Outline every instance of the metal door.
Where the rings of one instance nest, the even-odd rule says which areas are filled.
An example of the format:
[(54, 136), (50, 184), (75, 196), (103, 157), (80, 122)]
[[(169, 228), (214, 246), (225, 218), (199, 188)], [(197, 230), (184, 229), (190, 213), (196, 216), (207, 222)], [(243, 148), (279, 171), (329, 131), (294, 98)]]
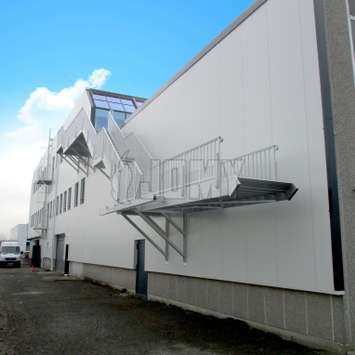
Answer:
[(69, 273), (69, 246), (70, 245), (66, 244), (65, 249), (65, 262), (64, 260), (65, 265), (64, 270), (64, 272), (67, 276)]
[(137, 240), (135, 241), (136, 245), (136, 294), (139, 295), (143, 296), (147, 296), (147, 280), (148, 276), (146, 271), (145, 273), (145, 240)]
[(65, 236), (63, 235), (58, 235), (56, 239), (56, 263), (55, 267), (56, 271), (63, 272), (64, 274), (64, 248)]
[(41, 267), (41, 247), (38, 240), (36, 240), (35, 243), (32, 248), (32, 261), (31, 263), (33, 267)]

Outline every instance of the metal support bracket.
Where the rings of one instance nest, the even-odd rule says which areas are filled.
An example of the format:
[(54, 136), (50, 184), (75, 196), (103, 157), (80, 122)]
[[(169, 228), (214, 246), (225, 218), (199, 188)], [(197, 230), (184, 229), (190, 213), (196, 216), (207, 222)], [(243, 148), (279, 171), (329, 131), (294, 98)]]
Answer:
[(73, 169), (77, 171), (79, 170), (86, 174), (87, 172), (81, 167), (79, 162), (74, 160), (73, 157), (64, 155), (65, 154), (61, 154), (61, 156)]
[[(166, 261), (168, 260), (169, 256), (169, 247), (173, 248), (182, 258), (185, 263), (187, 259), (187, 216), (184, 214), (182, 218), (183, 224), (182, 228), (167, 214), (163, 213), (156, 216), (165, 218), (165, 229), (162, 228), (151, 216), (140, 211), (136, 211), (136, 215), (138, 216), (152, 229), (165, 241), (165, 250), (162, 248), (125, 213), (120, 214), (141, 234), (164, 256)], [(170, 240), (170, 225), (174, 227), (179, 233), (182, 237), (182, 249), (180, 247)]]
[(122, 214), (122, 218), (123, 217), (139, 232), (143, 235), (143, 237), (147, 239), (165, 258), (165, 251), (148, 236), (133, 220), (125, 214)]

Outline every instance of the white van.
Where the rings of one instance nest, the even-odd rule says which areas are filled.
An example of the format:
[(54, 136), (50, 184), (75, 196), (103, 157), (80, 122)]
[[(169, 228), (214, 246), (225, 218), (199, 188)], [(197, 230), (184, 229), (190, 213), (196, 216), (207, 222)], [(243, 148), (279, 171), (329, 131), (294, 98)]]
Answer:
[(16, 241), (2, 241), (0, 247), (0, 265), (13, 265), (17, 267), (21, 267), (21, 259), (20, 244)]

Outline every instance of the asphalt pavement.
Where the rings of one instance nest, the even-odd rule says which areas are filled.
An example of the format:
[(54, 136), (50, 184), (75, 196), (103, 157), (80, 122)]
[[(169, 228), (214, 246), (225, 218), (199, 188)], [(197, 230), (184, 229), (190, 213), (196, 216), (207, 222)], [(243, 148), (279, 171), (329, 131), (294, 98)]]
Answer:
[(290, 354), (313, 354), (318, 353), (273, 335), (250, 329), (245, 323), (231, 319), (223, 320), (190, 312), (155, 302), (149, 302), (110, 288), (101, 286), (88, 281), (77, 280), (54, 273), (42, 271), (33, 272), (27, 267), (17, 268), (0, 268), (0, 354), (15, 355), (19, 354), (32, 355), (45, 354), (82, 355), (137, 354)]

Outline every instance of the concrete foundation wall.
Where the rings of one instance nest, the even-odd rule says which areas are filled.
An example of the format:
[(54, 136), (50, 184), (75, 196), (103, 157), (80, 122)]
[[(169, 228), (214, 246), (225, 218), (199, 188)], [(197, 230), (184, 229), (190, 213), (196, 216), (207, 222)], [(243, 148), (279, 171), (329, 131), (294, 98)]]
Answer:
[(345, 335), (343, 313), (343, 297), (330, 295), (265, 287), (197, 278), (158, 273), (149, 273), (148, 292), (149, 298), (160, 300), (204, 313), (208, 313), (224, 317), (232, 317), (249, 322), (254, 326), (278, 333), (301, 343), (335, 349), (339, 349), (345, 340)]
[(133, 293), (135, 292), (136, 272), (135, 270), (112, 267), (90, 264), (74, 262), (70, 262), (70, 273), (75, 276), (82, 278), (87, 278), (106, 284), (115, 288), (121, 289), (124, 288)]
[(51, 270), (51, 259), (47, 257), (43, 257), (42, 260), (42, 268), (47, 270)]

